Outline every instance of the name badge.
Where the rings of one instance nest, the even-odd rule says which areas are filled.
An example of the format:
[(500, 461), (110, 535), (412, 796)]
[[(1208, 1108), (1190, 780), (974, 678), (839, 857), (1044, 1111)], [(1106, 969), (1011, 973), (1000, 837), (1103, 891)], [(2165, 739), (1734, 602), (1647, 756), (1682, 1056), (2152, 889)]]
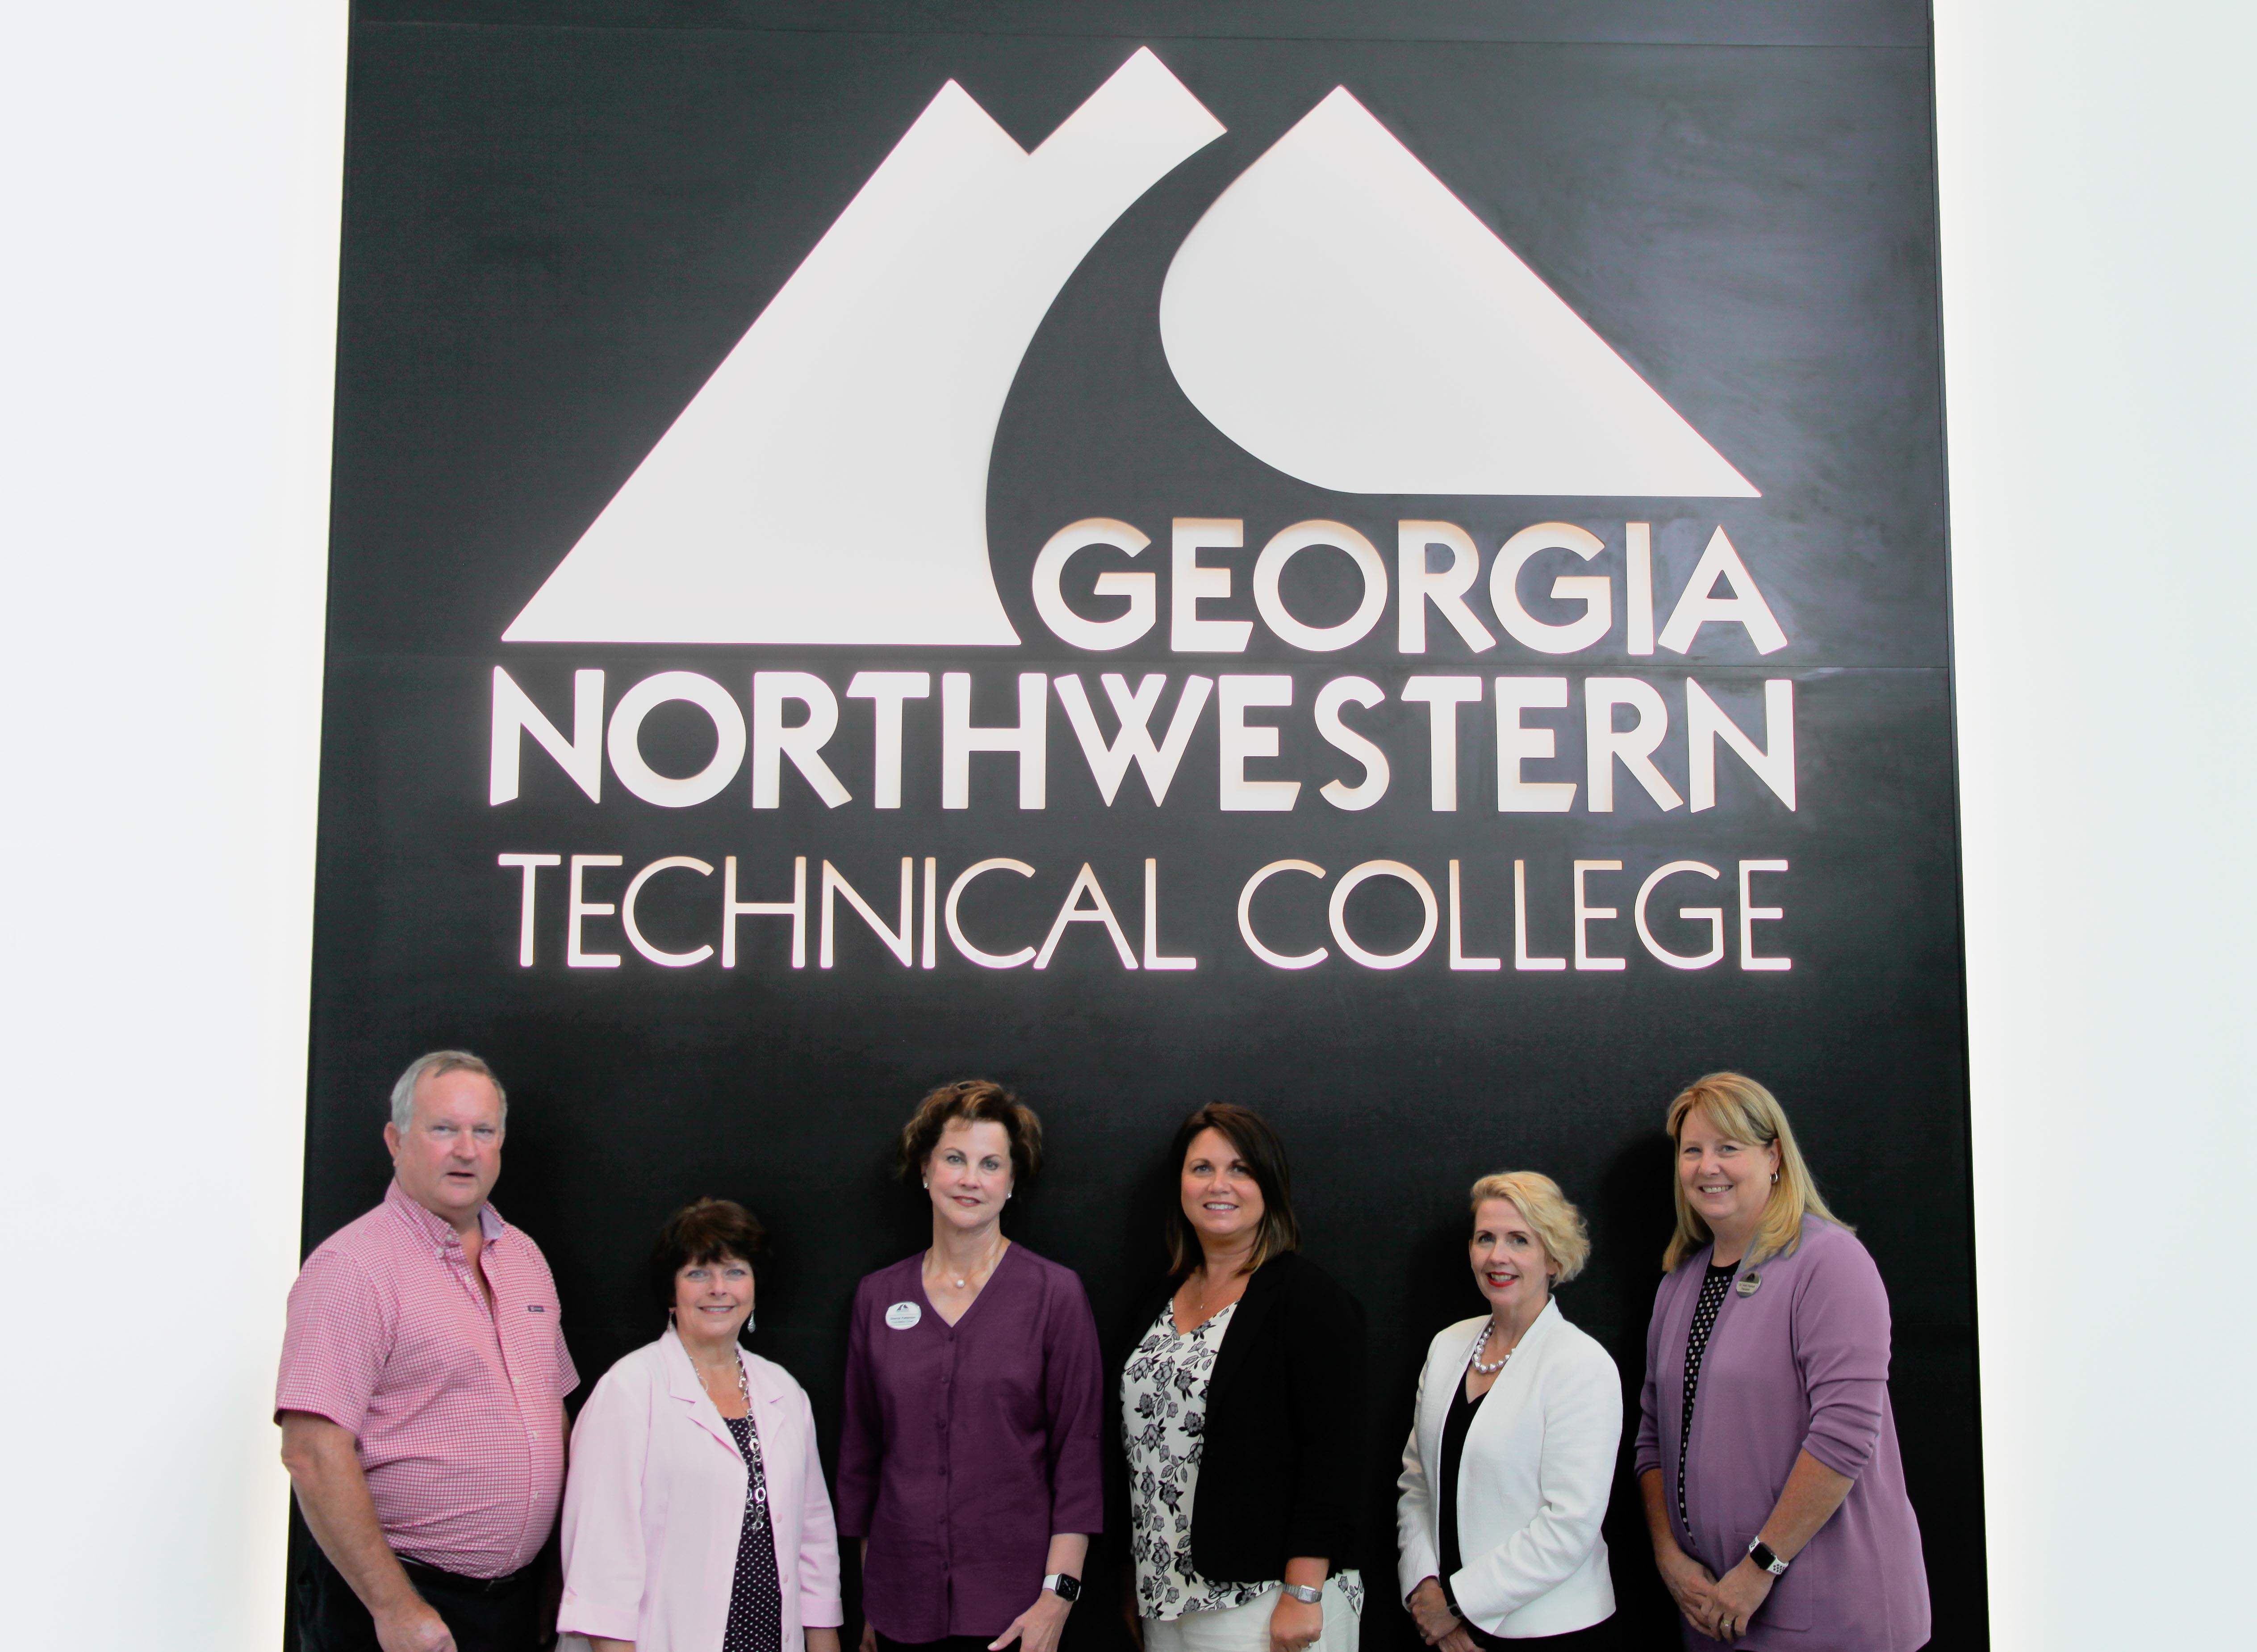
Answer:
[(1759, 1273), (1751, 1272), (1736, 1282), (1734, 1288), (1737, 1294), (1743, 1298), (1752, 1297), (1760, 1287), (1762, 1282)]
[(922, 1321), (922, 1308), (914, 1302), (905, 1301), (895, 1302), (888, 1308), (885, 1314), (886, 1322), (890, 1329), (900, 1330), (913, 1328)]

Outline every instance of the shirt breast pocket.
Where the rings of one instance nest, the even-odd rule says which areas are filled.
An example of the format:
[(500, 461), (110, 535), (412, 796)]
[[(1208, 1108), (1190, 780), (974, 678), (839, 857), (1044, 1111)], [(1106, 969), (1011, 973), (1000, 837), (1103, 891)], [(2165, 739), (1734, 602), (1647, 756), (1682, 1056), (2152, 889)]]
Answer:
[(562, 1363), (559, 1357), (562, 1342), (560, 1314), (555, 1299), (536, 1297), (523, 1303), (514, 1315), (509, 1351), (516, 1384), (522, 1389), (530, 1385), (537, 1391), (560, 1394), (562, 1385)]

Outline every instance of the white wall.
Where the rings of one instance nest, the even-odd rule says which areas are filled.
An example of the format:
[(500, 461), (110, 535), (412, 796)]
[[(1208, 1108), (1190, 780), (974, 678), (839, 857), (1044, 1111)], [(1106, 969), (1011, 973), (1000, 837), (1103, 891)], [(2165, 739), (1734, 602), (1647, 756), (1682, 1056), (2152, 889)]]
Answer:
[(2253, 919), (2253, 609), (2257, 607), (2257, 223), (2248, 78), (2257, 57), (2257, 6), (2236, 0), (2126, 5), (2086, 0), (1941, 0), (1938, 50), (1958, 698), (1970, 974), (1984, 1416), (1994, 1632), (2010, 1650), (2246, 1645), (2257, 1633), (2243, 1573), (2257, 1528), (2246, 1467), (2257, 1452), (2251, 1258)]
[[(0, 933), (12, 1064), (0, 1167), (0, 1592), (11, 1639), (28, 1647), (265, 1648), (278, 1640), (282, 1484), (266, 1414), (280, 1300), (295, 1258), (344, 12), (341, 0), (131, 0), (70, 8), (48, 2), (0, 24), (9, 252), (0, 262), (8, 762), (0, 850), (12, 874)], [(2233, 1643), (2250, 1633), (2238, 1568), (2250, 1542), (2252, 1295), (2239, 1224), (2257, 1110), (2241, 1097), (2251, 971), (2249, 623), (2257, 561), (2243, 479), (2253, 474), (2250, 63), (2257, 60), (2257, 6), (1943, 0), (1939, 50), (1958, 640), (1974, 1023), (1986, 1449), (1996, 1632), (2015, 1651)]]
[(125, 0), (99, 4), (32, 0), (0, 21), (0, 477), (6, 778), (0, 803), (0, 990), (10, 1053), (0, 1137), (0, 1622), (22, 1647), (265, 1652), (279, 1644), (284, 1481), (268, 1417), (282, 1294), (296, 1265), (345, 8), (336, 0)]

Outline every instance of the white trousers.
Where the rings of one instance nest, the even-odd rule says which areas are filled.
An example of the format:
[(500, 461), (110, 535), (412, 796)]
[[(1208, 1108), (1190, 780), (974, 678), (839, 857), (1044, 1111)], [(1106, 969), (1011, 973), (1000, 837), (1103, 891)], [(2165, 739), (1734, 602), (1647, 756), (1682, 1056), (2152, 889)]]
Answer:
[[(1283, 1592), (1274, 1587), (1258, 1599), (1240, 1606), (1186, 1613), (1173, 1619), (1143, 1618), (1144, 1652), (1268, 1652), (1270, 1618)], [(1357, 1652), (1360, 1630), (1360, 1611), (1345, 1595), (1338, 1574), (1327, 1580), (1323, 1593), (1324, 1631), (1308, 1652)]]

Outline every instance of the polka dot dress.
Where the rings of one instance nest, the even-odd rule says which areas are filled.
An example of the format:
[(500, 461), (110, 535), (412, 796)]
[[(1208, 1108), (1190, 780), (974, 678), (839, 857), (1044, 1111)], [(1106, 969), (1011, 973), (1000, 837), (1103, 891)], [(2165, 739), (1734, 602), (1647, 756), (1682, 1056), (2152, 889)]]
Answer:
[(1685, 1491), (1686, 1468), (1699, 1378), (1706, 1347), (1737, 1265), (1710, 1266), (1706, 1273), (1694, 1315), (1686, 1353), (1679, 1462), (1676, 1478), (1676, 1503), (1680, 1523), (1689, 1532)]
[(749, 1469), (748, 1486), (722, 1652), (782, 1652), (782, 1600), (773, 1533), (768, 1516), (768, 1490), (759, 1443), (748, 1417), (724, 1420)]

